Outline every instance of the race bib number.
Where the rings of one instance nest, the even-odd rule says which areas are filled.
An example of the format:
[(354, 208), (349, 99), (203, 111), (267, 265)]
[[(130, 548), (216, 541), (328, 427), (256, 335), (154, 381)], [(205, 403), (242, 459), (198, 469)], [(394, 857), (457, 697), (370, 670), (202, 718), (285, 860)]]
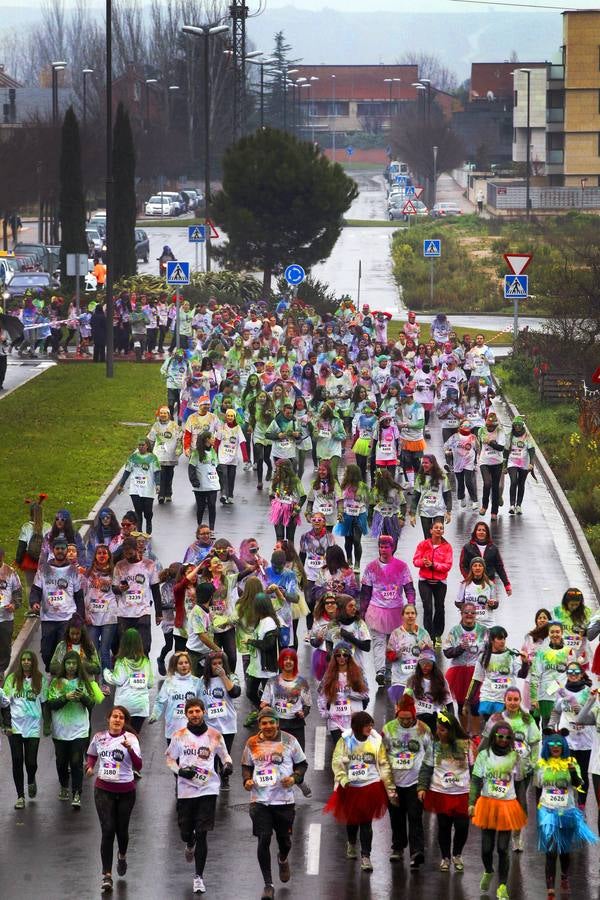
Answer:
[(225, 459), (229, 461), (233, 461), (235, 459), (237, 450), (237, 440), (233, 439), (230, 439), (222, 445), (222, 454)]
[(400, 668), (402, 673), (409, 675), (413, 673), (416, 669), (417, 661), (415, 658), (409, 658), (402, 661)]
[(547, 694), (551, 696), (557, 693), (557, 691), (561, 689), (561, 684), (554, 678), (549, 684), (546, 689)]
[(346, 501), (345, 508), (345, 512), (350, 516), (356, 517), (360, 515), (361, 511), (361, 504), (356, 501)]
[(266, 788), (275, 786), (278, 780), (277, 771), (274, 767), (268, 767), (257, 770), (253, 775), (253, 779), (258, 788)]
[(380, 504), (378, 507), (378, 511), (382, 517), (390, 517), (394, 515), (394, 507), (389, 504)]
[(145, 672), (141, 671), (132, 673), (129, 680), (132, 688), (140, 690), (146, 689), (147, 685), (147, 677)]
[(337, 716), (351, 716), (351, 707), (350, 702), (346, 700), (347, 701), (336, 702), (334, 706), (334, 714)]
[(293, 446), (292, 442), (291, 440), (286, 438), (280, 441), (279, 442), (280, 449), (285, 452), (292, 450)]
[(66, 592), (61, 589), (54, 589), (56, 590), (49, 591), (47, 595), (47, 599), (50, 606), (54, 608), (58, 608), (62, 607), (65, 603), (67, 598)]
[(382, 457), (388, 457), (392, 455), (393, 451), (393, 443), (389, 441), (384, 441), (379, 443), (379, 455)]
[(381, 597), (385, 602), (391, 603), (395, 600), (397, 596), (397, 592), (396, 588), (385, 589), (381, 590)]
[(174, 711), (174, 717), (181, 719), (185, 717), (185, 703), (179, 703), (176, 707)]
[(318, 437), (323, 439), (327, 439), (331, 437), (331, 429), (323, 427), (320, 427), (318, 431)]
[(425, 700), (421, 700), (417, 699), (416, 708), (418, 714), (433, 714), (434, 710), (434, 706), (433, 702)]
[(568, 788), (550, 787), (544, 787), (542, 793), (542, 804), (550, 808), (566, 808), (568, 805)]
[(372, 436), (372, 431), (368, 429), (359, 429), (359, 437), (363, 439), (368, 439), (370, 440)]
[(277, 712), (280, 716), (286, 716), (288, 712), (288, 708), (292, 705), (287, 703), (287, 701), (283, 700), (276, 700), (275, 704), (275, 708)]
[(509, 788), (509, 783), (499, 779), (494, 779), (489, 784), (489, 789), (490, 797), (499, 799), (503, 799), (507, 796)]
[(409, 751), (404, 752), (400, 752), (391, 756), (391, 765), (394, 770), (406, 771), (412, 768), (414, 757), (415, 755)]
[(369, 776), (369, 767), (364, 763), (351, 764), (348, 770), (348, 776), (349, 782), (354, 783), (367, 780)]
[[(487, 610), (486, 606), (481, 604), (477, 603), (476, 608), (476, 619), (480, 620), (485, 618)], [(468, 601), (471, 602), (473, 601)]]
[(134, 483), (134, 487), (137, 489), (144, 489), (146, 485), (147, 480), (145, 476), (140, 474), (136, 474), (133, 479)]
[(216, 468), (212, 468), (207, 471), (207, 481), (209, 485), (215, 489), (219, 489), (220, 485), (218, 474)]
[(103, 780), (115, 782), (119, 781), (120, 763), (109, 759), (102, 759), (99, 771), (99, 778)]
[(438, 503), (438, 493), (425, 493), (422, 498), (422, 502), (423, 506), (430, 509), (436, 507)]
[(327, 500), (320, 500), (319, 507), (318, 511), (322, 513), (323, 515), (327, 516), (332, 514), (334, 510), (334, 505), (333, 501)]
[(526, 758), (529, 754), (529, 748), (527, 744), (522, 740), (516, 740), (515, 738), (514, 747), (517, 754), (522, 758)]
[(208, 717), (212, 719), (219, 718), (225, 716), (227, 711), (225, 703), (222, 701), (214, 701), (209, 703), (207, 707), (207, 711)]
[(496, 676), (491, 679), (490, 685), (490, 689), (497, 693), (503, 692), (508, 689), (510, 680), (507, 676)]
[(209, 781), (210, 775), (210, 770), (202, 767), (196, 767), (194, 775), (193, 780), (196, 784), (205, 785)]
[(95, 612), (101, 612), (105, 611), (107, 607), (107, 603), (104, 599), (100, 598), (92, 598), (90, 605), (91, 610)]
[(319, 556), (314, 554), (308, 554), (306, 561), (306, 567), (311, 570), (316, 572), (320, 570), (324, 567), (325, 563), (324, 557)]

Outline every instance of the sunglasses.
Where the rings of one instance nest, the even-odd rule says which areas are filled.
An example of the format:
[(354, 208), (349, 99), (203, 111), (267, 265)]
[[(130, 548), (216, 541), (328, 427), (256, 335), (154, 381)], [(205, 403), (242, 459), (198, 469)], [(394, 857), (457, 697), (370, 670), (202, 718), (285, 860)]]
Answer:
[(501, 734), (497, 733), (496, 736), (496, 740), (503, 741), (508, 741), (510, 740), (510, 736), (505, 734)]
[(547, 743), (549, 747), (562, 747), (562, 741), (556, 740), (549, 740)]
[(351, 654), (345, 651), (342, 651), (334, 653), (334, 658), (338, 658), (344, 657), (349, 658)]

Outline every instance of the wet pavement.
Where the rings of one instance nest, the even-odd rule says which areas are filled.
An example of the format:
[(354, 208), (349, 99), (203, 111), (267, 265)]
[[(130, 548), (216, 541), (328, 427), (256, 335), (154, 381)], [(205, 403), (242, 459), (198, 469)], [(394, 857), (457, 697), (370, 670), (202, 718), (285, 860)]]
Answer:
[(39, 375), (47, 369), (55, 365), (54, 361), (45, 359), (22, 360), (17, 357), (16, 352), (8, 356), (7, 370), (3, 388), (0, 392), (0, 399), (8, 396), (11, 392)]
[[(276, 883), (277, 900), (300, 900), (307, 897), (329, 900), (386, 900), (393, 898), (468, 900), (480, 896), (480, 833), (472, 827), (464, 854), (465, 873), (440, 873), (434, 822), (426, 815), (427, 863), (419, 873), (409, 873), (408, 865), (389, 862), (390, 832), (387, 818), (376, 824), (371, 875), (361, 874), (357, 863), (344, 860), (345, 831), (320, 813), (333, 784), (328, 765), (332, 748), (319, 719), (313, 683), (313, 709), (307, 727), (308, 780), (314, 796), (307, 800), (298, 793), (292, 860), (292, 879), (286, 887)], [(38, 798), (16, 813), (6, 738), (1, 743), (0, 862), (2, 900), (26, 900), (40, 896), (53, 900), (96, 897), (100, 885), (99, 832), (90, 782), (86, 780), (80, 813), (59, 802), (52, 743), (47, 737), (41, 741)], [(523, 518), (509, 520), (506, 503), (494, 532), (514, 589), (511, 599), (502, 594), (498, 620), (509, 630), (509, 645), (518, 648), (540, 605), (552, 609), (568, 586), (580, 586), (588, 601), (595, 604), (582, 566), (561, 517), (543, 484), (528, 481)], [(132, 821), (127, 879), (114, 881), (116, 898), (191, 898), (192, 867), (185, 863), (176, 823), (172, 779), (163, 762), (165, 743), (162, 723), (144, 726), (141, 743), (145, 766)], [(262, 886), (248, 814), (247, 796), (240, 783), (240, 755), (247, 732), (242, 726), (233, 748), (235, 770), (230, 792), (219, 797), (216, 829), (209, 837), (209, 855), (205, 875), (208, 896), (220, 900), (252, 900), (259, 897)], [(263, 555), (269, 556), (274, 542), (273, 528), (268, 521), (268, 494), (255, 491), (255, 473), (238, 471), (234, 506), (218, 509), (216, 531), (238, 545), (243, 537), (256, 536)], [(164, 566), (180, 558), (195, 534), (195, 506), (183, 462), (176, 471), (173, 505), (155, 506), (154, 549)], [(527, 825), (525, 855), (513, 856), (510, 884), (512, 900), (539, 900), (544, 897), (542, 856), (535, 850), (535, 823)], [(476, 513), (456, 510), (446, 533), (455, 550), (455, 564), (448, 580), (447, 629), (458, 619), (453, 603), (459, 584), (457, 556), (478, 518)], [(598, 897), (598, 848), (574, 854), (572, 869), (572, 898)], [(383, 691), (376, 692), (373, 668), (368, 671), (372, 702), (370, 707), (378, 727), (392, 715)], [(420, 529), (405, 528), (397, 554), (410, 563), (421, 534)], [(309, 672), (310, 650), (303, 642), (304, 625), (300, 629), (301, 672)], [(375, 557), (375, 542), (366, 540), (362, 566)], [(153, 662), (162, 645), (161, 631), (154, 628), (152, 654)], [(131, 506), (125, 494), (113, 503), (119, 516)], [(440, 432), (436, 422), (430, 447), (439, 454)], [(588, 802), (588, 820), (595, 825), (596, 807), (592, 797)], [(240, 724), (249, 708), (246, 699), (238, 700)], [(95, 712), (94, 725), (98, 728), (108, 703)], [(312, 473), (310, 463), (304, 481), (307, 485)], [(529, 813), (533, 816), (534, 800), (531, 796)], [(148, 414), (140, 409), (140, 422)]]

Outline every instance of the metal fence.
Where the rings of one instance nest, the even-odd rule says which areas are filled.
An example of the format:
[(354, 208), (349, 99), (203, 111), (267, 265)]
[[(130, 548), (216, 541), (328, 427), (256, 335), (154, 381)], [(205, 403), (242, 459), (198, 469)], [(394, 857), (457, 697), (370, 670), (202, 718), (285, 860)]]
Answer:
[[(600, 187), (581, 188), (573, 187), (532, 187), (530, 189), (530, 208), (534, 210), (554, 210), (577, 209), (600, 210)], [(487, 205), (495, 209), (502, 210), (525, 210), (527, 193), (525, 182), (512, 183), (488, 182), (487, 187)]]

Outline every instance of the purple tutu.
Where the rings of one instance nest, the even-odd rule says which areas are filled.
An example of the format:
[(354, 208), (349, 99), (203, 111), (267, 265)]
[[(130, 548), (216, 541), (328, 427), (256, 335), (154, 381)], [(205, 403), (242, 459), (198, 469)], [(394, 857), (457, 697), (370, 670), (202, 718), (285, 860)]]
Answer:
[(382, 534), (391, 536), (396, 544), (401, 534), (402, 529), (398, 515), (390, 516), (383, 516), (379, 511), (374, 510), (371, 531), (371, 535), (377, 539)]
[(271, 503), (270, 516), (270, 522), (274, 525), (281, 525), (288, 526), (292, 524), (298, 525), (301, 520), (299, 515), (294, 515), (293, 510), (293, 505), (274, 498)]

